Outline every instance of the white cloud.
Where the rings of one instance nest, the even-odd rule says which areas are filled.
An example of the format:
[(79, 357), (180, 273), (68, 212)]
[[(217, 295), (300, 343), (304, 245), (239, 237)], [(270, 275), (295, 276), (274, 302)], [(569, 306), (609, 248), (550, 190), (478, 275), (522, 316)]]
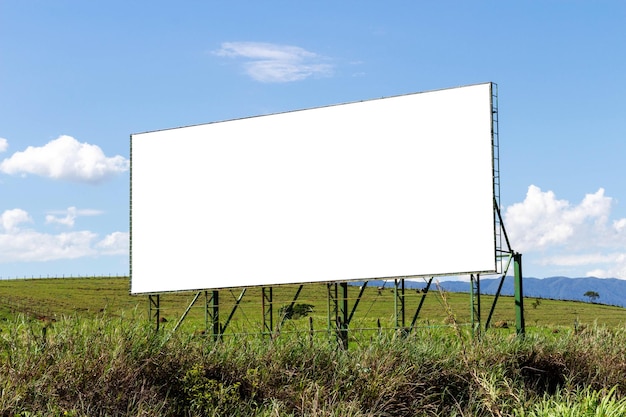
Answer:
[(68, 233), (63, 233), (55, 235), (40, 233), (33, 230), (22, 230), (18, 233), (9, 234), (0, 234), (0, 262), (21, 262), (46, 261), (64, 259), (74, 259), (97, 254), (91, 246), (97, 235), (88, 231), (80, 231)]
[[(102, 212), (97, 210), (89, 209), (83, 209), (79, 210), (75, 207), (69, 207), (67, 210), (59, 212), (51, 212), (47, 214), (45, 220), (46, 224), (57, 224), (64, 225), (69, 227), (73, 227), (75, 223), (75, 219), (80, 216), (94, 216), (102, 214)], [(59, 215), (63, 217), (59, 217)]]
[(616, 254), (614, 262), (609, 264), (607, 267), (603, 268), (594, 269), (587, 272), (587, 276), (590, 276), (602, 278), (619, 278), (626, 279), (626, 253)]
[(511, 205), (506, 210), (504, 223), (514, 250), (536, 257), (535, 264), (560, 267), (564, 270), (579, 270), (590, 276), (626, 278), (626, 219), (620, 219), (609, 222), (613, 201), (611, 197), (605, 196), (603, 188), (592, 194), (587, 194), (577, 206), (565, 200), (559, 200), (552, 191), (543, 192), (539, 187), (531, 185), (523, 202)]
[(332, 65), (323, 62), (323, 58), (316, 54), (296, 46), (254, 42), (224, 42), (219, 50), (213, 52), (220, 57), (243, 58), (247, 60), (244, 64), (245, 71), (249, 76), (258, 81), (270, 83), (275, 82), (290, 82), (302, 80), (314, 76), (329, 76), (332, 72)]
[(0, 137), (0, 153), (1, 153), (5, 152), (8, 148), (8, 143), (7, 139), (3, 138)]
[(593, 194), (587, 194), (580, 204), (572, 207), (568, 201), (556, 199), (555, 194), (551, 191), (544, 192), (538, 187), (531, 185), (523, 202), (514, 204), (507, 208), (505, 216), (505, 225), (511, 239), (513, 247), (520, 251), (538, 250), (546, 247), (571, 243), (573, 237), (578, 237), (592, 225), (600, 226), (605, 224), (610, 212), (612, 199), (605, 196), (602, 188)]
[(9, 233), (12, 233), (19, 230), (18, 226), (23, 223), (33, 222), (31, 218), (27, 212), (21, 209), (15, 208), (17, 209), (5, 210), (0, 216), (0, 224), (5, 231)]
[(129, 168), (129, 161), (122, 156), (106, 157), (101, 148), (96, 145), (81, 143), (72, 137), (64, 135), (41, 147), (30, 146), (24, 151), (15, 153), (10, 157), (0, 162), (0, 172), (8, 174), (32, 174), (57, 179), (91, 183), (98, 183), (116, 174), (126, 172)]
[(614, 221), (613, 226), (616, 232), (620, 233), (626, 230), (626, 218), (621, 218), (623, 219), (616, 220)]
[(128, 254), (130, 245), (129, 233), (121, 232), (115, 232), (108, 235), (103, 239), (97, 243), (96, 247), (104, 254), (111, 255), (121, 255)]
[[(128, 254), (129, 242), (128, 233), (116, 232), (98, 240), (99, 234), (86, 230), (55, 234), (42, 233), (32, 229), (19, 227), (25, 223), (33, 223), (32, 219), (26, 211), (19, 209), (5, 210), (0, 216), (0, 220), (5, 233), (0, 232), (0, 263), (15, 262), (38, 262), (69, 259), (76, 259), (84, 257), (95, 257), (101, 255), (113, 255)], [(82, 211), (76, 210), (77, 214)]]
[(604, 254), (600, 253), (588, 253), (584, 254), (564, 255), (549, 256), (542, 258), (538, 264), (545, 265), (574, 266), (581, 266), (593, 264), (613, 262), (619, 261), (623, 255), (619, 253)]

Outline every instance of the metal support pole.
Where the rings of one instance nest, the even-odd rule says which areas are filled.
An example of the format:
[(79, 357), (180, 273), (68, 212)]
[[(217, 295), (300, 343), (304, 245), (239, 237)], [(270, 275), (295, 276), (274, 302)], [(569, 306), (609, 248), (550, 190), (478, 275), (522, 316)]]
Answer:
[(489, 328), (496, 306), (497, 303), (499, 299), (506, 275), (507, 274), (503, 274), (500, 279), (500, 281), (496, 292), (494, 296), (494, 298), (489, 314), (485, 323), (485, 330), (486, 332)]
[(337, 316), (338, 318), (337, 291), (337, 283), (327, 283), (327, 326), (329, 337), (335, 328), (336, 330)]
[[(327, 284), (328, 294), (328, 325), (329, 333), (334, 330), (338, 341), (341, 347), (347, 349), (348, 345), (348, 331), (347, 329), (349, 316), (348, 307), (347, 283), (331, 283)], [(342, 289), (342, 295), (341, 306), (339, 302), (339, 285)]]
[(175, 332), (179, 327), (182, 323), (193, 306), (202, 293), (198, 292), (194, 297), (190, 304), (188, 306), (183, 314), (175, 326), (172, 331)]
[(243, 288), (239, 296), (236, 298), (235, 303), (229, 315), (224, 323), (220, 328), (220, 338), (227, 328), (230, 322), (241, 302), (246, 292), (246, 288)]
[(368, 281), (364, 281), (362, 286), (360, 288), (359, 293), (356, 299), (349, 316), (347, 321), (348, 325), (351, 322), (354, 315), (366, 288), (368, 283)]
[(208, 311), (209, 320), (212, 324), (212, 336), (214, 341), (217, 341), (221, 339), (221, 328), (219, 318), (219, 290), (213, 290), (209, 302), (207, 311)]
[(305, 285), (300, 285), (293, 298), (290, 304), (284, 312), (280, 319), (276, 332), (279, 333), (287, 317), (287, 315), (290, 311), (292, 312), (296, 302), (304, 286)]
[(495, 294), (494, 298), (489, 314), (485, 323), (484, 329), (487, 330), (490, 326), (490, 325), (495, 309), (497, 303), (505, 280), (508, 269), (512, 260), (512, 254), (509, 254), (506, 266), (502, 271), (502, 274), (498, 288)]
[(394, 292), (395, 296), (394, 300), (395, 320), (395, 326), (396, 330), (401, 329), (405, 329), (405, 279), (399, 279), (401, 280), (396, 279), (394, 282), (395, 288)]
[(471, 288), (471, 292), (470, 296), (471, 300), (471, 319), (472, 337), (476, 336), (480, 337), (481, 325), (481, 314), (480, 291), (480, 274), (470, 274)]
[(209, 299), (208, 292), (206, 289), (204, 292), (205, 304), (204, 308), (205, 324), (204, 334), (208, 334), (209, 325), (208, 327), (209, 319)]
[(346, 349), (348, 348), (348, 333), (349, 319), (348, 298), (348, 286), (347, 282), (343, 282), (340, 284), (342, 291), (342, 299), (340, 315), (341, 319), (340, 325), (339, 327), (341, 343), (343, 348)]
[(516, 331), (518, 336), (525, 336), (525, 331), (524, 309), (523, 300), (523, 290), (522, 259), (522, 255), (518, 253), (513, 254), (514, 262), (514, 296), (515, 300), (516, 322)]
[(155, 323), (155, 330), (158, 331), (160, 327), (160, 294), (154, 295), (149, 295), (149, 320)]
[(263, 326), (262, 333), (264, 336), (268, 334), (270, 338), (272, 338), (273, 328), (273, 287), (262, 287), (262, 299), (263, 321)]
[(430, 277), (430, 278), (427, 284), (422, 293), (422, 296), (420, 302), (416, 311), (413, 317), (409, 331), (413, 329), (417, 321), (418, 317), (423, 305), (428, 292), (434, 277)]

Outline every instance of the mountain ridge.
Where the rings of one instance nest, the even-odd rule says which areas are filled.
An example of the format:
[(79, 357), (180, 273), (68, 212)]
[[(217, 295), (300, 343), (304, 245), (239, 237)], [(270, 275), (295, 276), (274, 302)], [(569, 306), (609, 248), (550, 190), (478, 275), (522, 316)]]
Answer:
[[(584, 294), (589, 291), (597, 292), (599, 296), (595, 301), (596, 303), (626, 307), (626, 280), (614, 278), (583, 277), (575, 278), (560, 276), (543, 278), (523, 277), (523, 292), (524, 298), (539, 298), (578, 301), (591, 301)], [(455, 292), (470, 292), (470, 284), (466, 281), (452, 281), (440, 281), (439, 286), (446, 291)], [(480, 282), (481, 288), (481, 294), (496, 294), (501, 278), (481, 278)], [(512, 276), (506, 276), (500, 295), (514, 295), (514, 280)], [(405, 288), (424, 288), (426, 283), (417, 281), (405, 280)], [(380, 286), (385, 285), (385, 280), (370, 280), (368, 286)]]

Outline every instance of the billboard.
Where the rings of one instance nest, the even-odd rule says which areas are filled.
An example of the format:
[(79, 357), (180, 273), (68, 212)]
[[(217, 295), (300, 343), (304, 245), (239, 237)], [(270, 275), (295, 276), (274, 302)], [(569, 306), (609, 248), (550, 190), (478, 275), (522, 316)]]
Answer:
[(491, 83), (447, 89), (137, 134), (131, 135), (131, 288), (132, 294), (278, 284), (340, 281), (490, 272), (496, 271), (493, 166)]

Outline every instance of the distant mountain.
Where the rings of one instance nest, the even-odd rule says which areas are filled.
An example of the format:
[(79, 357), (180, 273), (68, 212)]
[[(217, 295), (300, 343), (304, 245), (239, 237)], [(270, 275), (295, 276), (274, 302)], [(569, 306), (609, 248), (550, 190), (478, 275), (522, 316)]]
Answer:
[[(626, 307), (626, 280), (611, 278), (604, 279), (589, 277), (580, 278), (554, 277), (538, 279), (539, 278), (523, 277), (523, 290), (525, 298), (539, 298), (580, 301), (590, 301), (584, 294), (588, 291), (598, 292), (599, 296), (596, 303)], [(447, 291), (454, 292), (470, 292), (470, 282), (456, 281), (441, 281), (440, 286)], [(481, 294), (495, 294), (500, 283), (499, 279), (480, 279)], [(507, 277), (502, 288), (501, 295), (514, 295), (513, 277)], [(420, 282), (405, 280), (405, 288), (424, 288), (425, 284)], [(368, 286), (384, 286), (391, 288), (393, 283), (381, 281), (369, 281)]]

